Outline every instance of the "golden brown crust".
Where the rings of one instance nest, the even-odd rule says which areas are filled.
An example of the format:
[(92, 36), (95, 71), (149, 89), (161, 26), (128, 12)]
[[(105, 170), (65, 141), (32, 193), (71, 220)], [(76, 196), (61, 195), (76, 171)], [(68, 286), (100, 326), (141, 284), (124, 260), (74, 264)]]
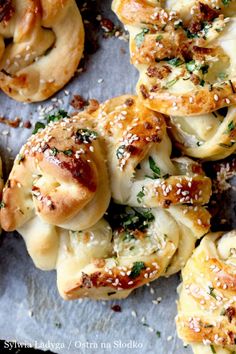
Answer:
[(177, 327), (179, 335), (185, 342), (192, 345), (194, 350), (196, 344), (201, 343), (206, 346), (218, 346), (223, 349), (231, 351), (235, 351), (236, 325), (236, 291), (236, 277), (235, 246), (236, 232), (232, 231), (231, 233), (221, 233), (210, 234), (205, 237), (186, 265), (183, 271), (183, 283), (180, 290), (180, 298), (178, 306)]
[[(18, 228), (35, 213), (51, 224), (59, 225), (71, 219), (93, 200), (102, 187), (104, 195), (105, 206), (101, 203), (103, 210), (100, 211), (100, 218), (106, 210), (109, 200), (110, 191), (109, 193), (108, 179), (102, 151), (98, 141), (98, 136), (96, 132), (90, 129), (89, 122), (79, 122), (74, 119), (69, 119), (54, 124), (42, 131), (31, 137), (22, 149), (16, 160), (3, 194), (3, 201), (5, 206), (1, 211), (1, 216), (3, 228), (8, 231)], [(105, 179), (102, 183), (100, 179)], [(94, 207), (99, 209), (97, 205)]]
[[(136, 96), (125, 95), (107, 101), (91, 114), (83, 112), (75, 116), (50, 125), (45, 129), (30, 138), (21, 150), (15, 162), (3, 194), (4, 207), (0, 216), (5, 230), (17, 229), (24, 238), (29, 252), (36, 266), (42, 269), (56, 269), (59, 292), (66, 299), (89, 297), (99, 299), (124, 298), (134, 289), (161, 276), (168, 276), (180, 270), (192, 252), (196, 241), (210, 229), (210, 215), (203, 205), (208, 202), (211, 192), (211, 180), (205, 176), (200, 164), (185, 157), (171, 159), (171, 143), (166, 132), (166, 124), (163, 116), (144, 107)], [(112, 205), (105, 214), (110, 198), (110, 190), (113, 198), (119, 205)], [(103, 215), (109, 222), (102, 219)]]
[[(130, 292), (139, 287), (162, 276), (166, 276), (177, 272), (183, 265), (191, 253), (197, 238), (209, 229), (209, 213), (201, 207), (196, 208), (176, 206), (164, 211), (153, 209), (145, 210), (155, 218), (146, 226), (145, 230), (137, 229), (132, 231), (123, 229), (121, 224), (111, 230), (112, 235), (104, 244), (105, 254), (99, 257), (97, 248), (91, 251), (91, 255), (84, 260), (75, 255), (78, 250), (85, 246), (84, 254), (93, 248), (93, 243), (102, 237), (97, 234), (99, 226), (95, 226), (92, 230), (88, 230), (83, 234), (70, 236), (66, 235), (61, 237), (61, 245), (57, 265), (59, 293), (67, 300), (83, 297), (89, 297), (97, 299), (126, 298)], [(108, 232), (105, 224), (102, 230), (103, 235)], [(146, 212), (143, 210), (137, 210), (138, 213)], [(187, 230), (186, 237), (183, 230)], [(93, 235), (93, 241), (89, 238)]]
[[(210, 1), (191, 1), (191, 6), (184, 0), (182, 6), (172, 3), (169, 9), (164, 9), (162, 5), (151, 1), (129, 0), (114, 0), (113, 9), (121, 20), (127, 27), (130, 32), (130, 39), (131, 61), (140, 72), (140, 78), (137, 87), (137, 93), (145, 105), (151, 109), (170, 115), (196, 115), (211, 112), (236, 102), (235, 88), (236, 84), (234, 72), (234, 57), (230, 51), (231, 43), (235, 43), (233, 28), (236, 22), (234, 17), (226, 17), (226, 7), (221, 2), (219, 9), (214, 7)], [(189, 6), (187, 20), (184, 8)], [(222, 62), (218, 68), (216, 62)], [(235, 8), (230, 2), (229, 7)], [(229, 64), (231, 69), (227, 70)]]
[[(5, 21), (0, 22), (0, 88), (11, 97), (19, 101), (28, 102), (34, 102), (44, 100), (51, 96), (65, 85), (71, 78), (75, 72), (81, 58), (83, 52), (84, 42), (84, 32), (82, 20), (78, 9), (74, 0), (55, 0), (51, 1), (45, 0), (27, 0), (21, 1), (17, 0), (13, 2), (12, 9), (13, 14)], [(4, 38), (13, 38), (13, 43), (6, 46), (4, 44)]]
[[(166, 132), (166, 126), (164, 118), (161, 114), (150, 110), (142, 105), (137, 96), (132, 96), (124, 95), (107, 101), (98, 108), (92, 115), (95, 120), (94, 124), (103, 136), (108, 156), (108, 164), (111, 177), (112, 191), (112, 195), (116, 202), (136, 206), (155, 207), (160, 206), (169, 207), (170, 204), (179, 204), (183, 203), (194, 204), (204, 204), (208, 202), (211, 194), (211, 182), (209, 178), (205, 177), (200, 165), (189, 159), (180, 160), (182, 159), (171, 160), (171, 147), (169, 139)], [(138, 194), (141, 190), (142, 196), (142, 201), (139, 201)]]

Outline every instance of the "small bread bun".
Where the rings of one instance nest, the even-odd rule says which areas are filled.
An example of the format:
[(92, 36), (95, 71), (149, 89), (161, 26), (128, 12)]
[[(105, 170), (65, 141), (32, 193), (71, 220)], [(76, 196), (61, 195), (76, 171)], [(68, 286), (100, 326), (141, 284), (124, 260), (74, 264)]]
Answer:
[(235, 76), (236, 66), (235, 58), (236, 38), (236, 21), (235, 12), (236, 6), (234, 1), (213, 1), (209, 0), (203, 1), (196, 0), (170, 1), (165, 2), (145, 0), (113, 0), (113, 9), (119, 18), (130, 32), (130, 43), (131, 61), (139, 71), (140, 77), (137, 86), (137, 92), (144, 105), (156, 111), (173, 116), (184, 116), (205, 114), (236, 103), (236, 80)]
[(108, 158), (108, 166), (111, 179), (111, 185), (112, 197), (116, 203), (138, 207), (145, 207), (152, 208), (161, 206), (167, 208), (171, 205), (182, 204), (194, 204), (199, 205), (208, 203), (211, 193), (211, 182), (209, 178), (205, 176), (200, 164), (186, 157), (171, 159), (171, 153), (172, 147), (171, 142), (167, 134), (165, 121), (162, 115), (149, 109), (144, 107), (137, 96), (126, 95), (111, 99), (100, 105), (99, 109), (92, 114), (95, 120), (95, 126), (104, 140)]
[(60, 226), (67, 229), (78, 230), (86, 229), (94, 224), (103, 216), (110, 202), (110, 191), (107, 170), (103, 150), (99, 141), (98, 135), (91, 127), (86, 117), (79, 121), (73, 118), (60, 121), (50, 125), (45, 129), (30, 138), (22, 148), (15, 160), (14, 165), (3, 192), (3, 200), (5, 207), (1, 209), (0, 217), (3, 229), (7, 231), (19, 229), (37, 214), (45, 222), (51, 225)]
[(178, 333), (180, 337), (186, 344), (190, 344), (195, 354), (230, 354), (236, 351), (236, 346), (235, 342), (236, 334), (236, 251), (235, 247), (236, 239), (236, 230), (229, 232), (220, 232), (206, 235), (200, 245), (194, 252), (182, 272), (183, 280), (179, 290), (178, 315), (176, 319)]
[(74, 0), (16, 0), (14, 1), (8, 0), (5, 5), (1, 7), (0, 18), (0, 88), (8, 95), (18, 101), (27, 102), (35, 102), (47, 99), (63, 87), (71, 78), (74, 74), (81, 59), (84, 47), (84, 29), (80, 13)]

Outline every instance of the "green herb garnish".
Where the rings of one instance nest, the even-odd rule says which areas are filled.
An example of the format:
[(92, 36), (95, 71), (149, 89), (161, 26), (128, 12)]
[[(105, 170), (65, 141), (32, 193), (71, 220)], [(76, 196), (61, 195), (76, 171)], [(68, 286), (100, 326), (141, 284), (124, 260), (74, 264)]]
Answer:
[(144, 187), (144, 185), (141, 190), (137, 195), (137, 200), (139, 204), (142, 202), (142, 198), (145, 196)]
[(138, 48), (140, 48), (145, 38), (145, 36), (148, 32), (149, 34), (149, 30), (148, 28), (144, 28), (142, 31), (135, 36), (135, 42)]
[(131, 273), (129, 277), (131, 278), (135, 278), (139, 276), (142, 270), (146, 269), (145, 263), (141, 261), (139, 262), (134, 262), (133, 266), (131, 270)]
[(94, 140), (96, 140), (98, 136), (97, 132), (93, 131), (94, 130), (84, 129), (78, 129), (76, 133), (76, 140), (82, 143), (90, 143)]

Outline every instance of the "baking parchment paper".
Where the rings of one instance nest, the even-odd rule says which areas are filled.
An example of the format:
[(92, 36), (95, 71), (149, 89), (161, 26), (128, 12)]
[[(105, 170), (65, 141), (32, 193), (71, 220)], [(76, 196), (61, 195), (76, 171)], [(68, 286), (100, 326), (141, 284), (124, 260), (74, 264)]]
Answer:
[[(182, 343), (176, 336), (174, 319), (176, 314), (176, 288), (180, 281), (179, 275), (173, 276), (169, 279), (162, 278), (145, 287), (136, 290), (128, 299), (121, 301), (97, 302), (88, 300), (69, 302), (62, 301), (57, 292), (55, 272), (43, 272), (36, 269), (27, 253), (23, 240), (17, 233), (6, 233), (1, 236), (0, 259), (0, 339), (15, 341), (24, 345), (33, 346), (44, 350), (48, 349), (56, 353), (117, 353), (176, 354), (191, 353), (190, 348), (184, 348)], [(86, 63), (86, 71), (73, 79), (65, 88), (70, 93), (67, 97), (63, 91), (56, 96), (63, 101), (58, 105), (69, 112), (73, 110), (69, 104), (74, 94), (80, 94), (87, 98), (95, 98), (101, 101), (121, 94), (134, 92), (135, 84), (137, 80), (137, 72), (129, 63), (128, 42), (113, 38), (99, 40), (99, 49), (95, 54), (91, 55)], [(15, 129), (0, 125), (0, 150), (4, 163), (5, 178), (12, 164), (12, 159), (31, 133), (29, 129), (19, 128)], [(34, 104), (30, 105), (15, 102), (0, 92), (0, 114), (12, 119), (19, 116), (25, 120), (38, 121), (38, 105)], [(234, 206), (235, 192), (231, 191), (223, 198), (221, 210), (225, 208), (227, 221), (232, 222), (235, 214)], [(91, 3), (98, 8), (103, 16), (117, 21), (110, 9), (111, 0), (98, 1)], [(113, 312), (110, 307), (118, 303), (121, 307), (121, 312)], [(50, 107), (53, 103), (49, 100), (41, 105)], [(10, 345), (6, 342), (6, 347)]]

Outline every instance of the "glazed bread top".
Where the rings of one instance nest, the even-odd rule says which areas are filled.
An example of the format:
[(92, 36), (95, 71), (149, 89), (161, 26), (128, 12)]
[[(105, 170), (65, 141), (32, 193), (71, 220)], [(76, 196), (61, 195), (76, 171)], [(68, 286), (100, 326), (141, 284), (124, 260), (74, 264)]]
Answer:
[(75, 73), (83, 52), (84, 44), (84, 29), (80, 13), (74, 0), (7, 0), (0, 8), (0, 88), (9, 96), (19, 101), (28, 102), (34, 102), (44, 100), (51, 96), (65, 85)]
[(180, 288), (180, 297), (178, 305), (177, 327), (179, 335), (185, 343), (191, 344), (195, 354), (209, 353), (213, 352), (219, 354), (221, 353), (226, 354), (234, 352), (236, 348), (235, 342), (236, 334), (236, 258), (235, 250), (236, 231), (224, 233), (222, 232), (207, 235), (202, 241), (200, 245), (195, 251), (182, 272), (183, 278), (183, 282)]
[(235, 2), (186, 0), (180, 1), (166, 1), (165, 5), (158, 1), (124, 0), (114, 0), (113, 9), (130, 32), (130, 42), (131, 60), (140, 72), (140, 77), (137, 87), (138, 94), (145, 105), (154, 110), (170, 115), (179, 116), (205, 114), (235, 103), (236, 99), (235, 89), (236, 85), (235, 73), (236, 67), (235, 61), (236, 31), (236, 19), (234, 15), (236, 7)]
[[(30, 138), (18, 154), (3, 193), (3, 205), (0, 214), (4, 230), (18, 230), (25, 240), (29, 253), (37, 267), (45, 270), (57, 268), (57, 278), (60, 294), (67, 299), (75, 299), (81, 297), (104, 299), (126, 297), (134, 289), (161, 276), (167, 276), (181, 270), (194, 249), (196, 240), (208, 232), (210, 225), (210, 215), (203, 205), (209, 201), (211, 193), (211, 180), (205, 176), (200, 164), (187, 158), (171, 158), (171, 144), (167, 134), (165, 121), (162, 115), (142, 106), (136, 96), (125, 95), (107, 101), (92, 113), (87, 111), (55, 123), (50, 123), (48, 127)], [(117, 205), (112, 204), (106, 214), (111, 196)]]
[(98, 140), (98, 134), (90, 128), (86, 115), (79, 120), (75, 119), (67, 119), (50, 125), (45, 129), (30, 138), (22, 148), (16, 159), (3, 193), (4, 208), (1, 209), (1, 218), (4, 229), (8, 231), (18, 229), (27, 222), (36, 214), (47, 223), (61, 226), (68, 229), (79, 230), (92, 226), (102, 217), (108, 206), (110, 199), (110, 190), (107, 170), (102, 147)]
[(156, 207), (160, 206), (167, 207), (172, 204), (195, 204), (199, 205), (208, 203), (211, 193), (211, 180), (205, 176), (200, 164), (186, 157), (176, 158), (171, 159), (172, 146), (166, 131), (166, 126), (164, 117), (160, 114), (144, 107), (142, 103), (136, 96), (125, 95), (107, 101), (103, 104), (92, 114), (94, 118), (94, 126), (103, 138), (107, 153), (108, 159), (108, 167), (111, 178), (111, 188), (112, 196), (116, 203), (133, 206)]

